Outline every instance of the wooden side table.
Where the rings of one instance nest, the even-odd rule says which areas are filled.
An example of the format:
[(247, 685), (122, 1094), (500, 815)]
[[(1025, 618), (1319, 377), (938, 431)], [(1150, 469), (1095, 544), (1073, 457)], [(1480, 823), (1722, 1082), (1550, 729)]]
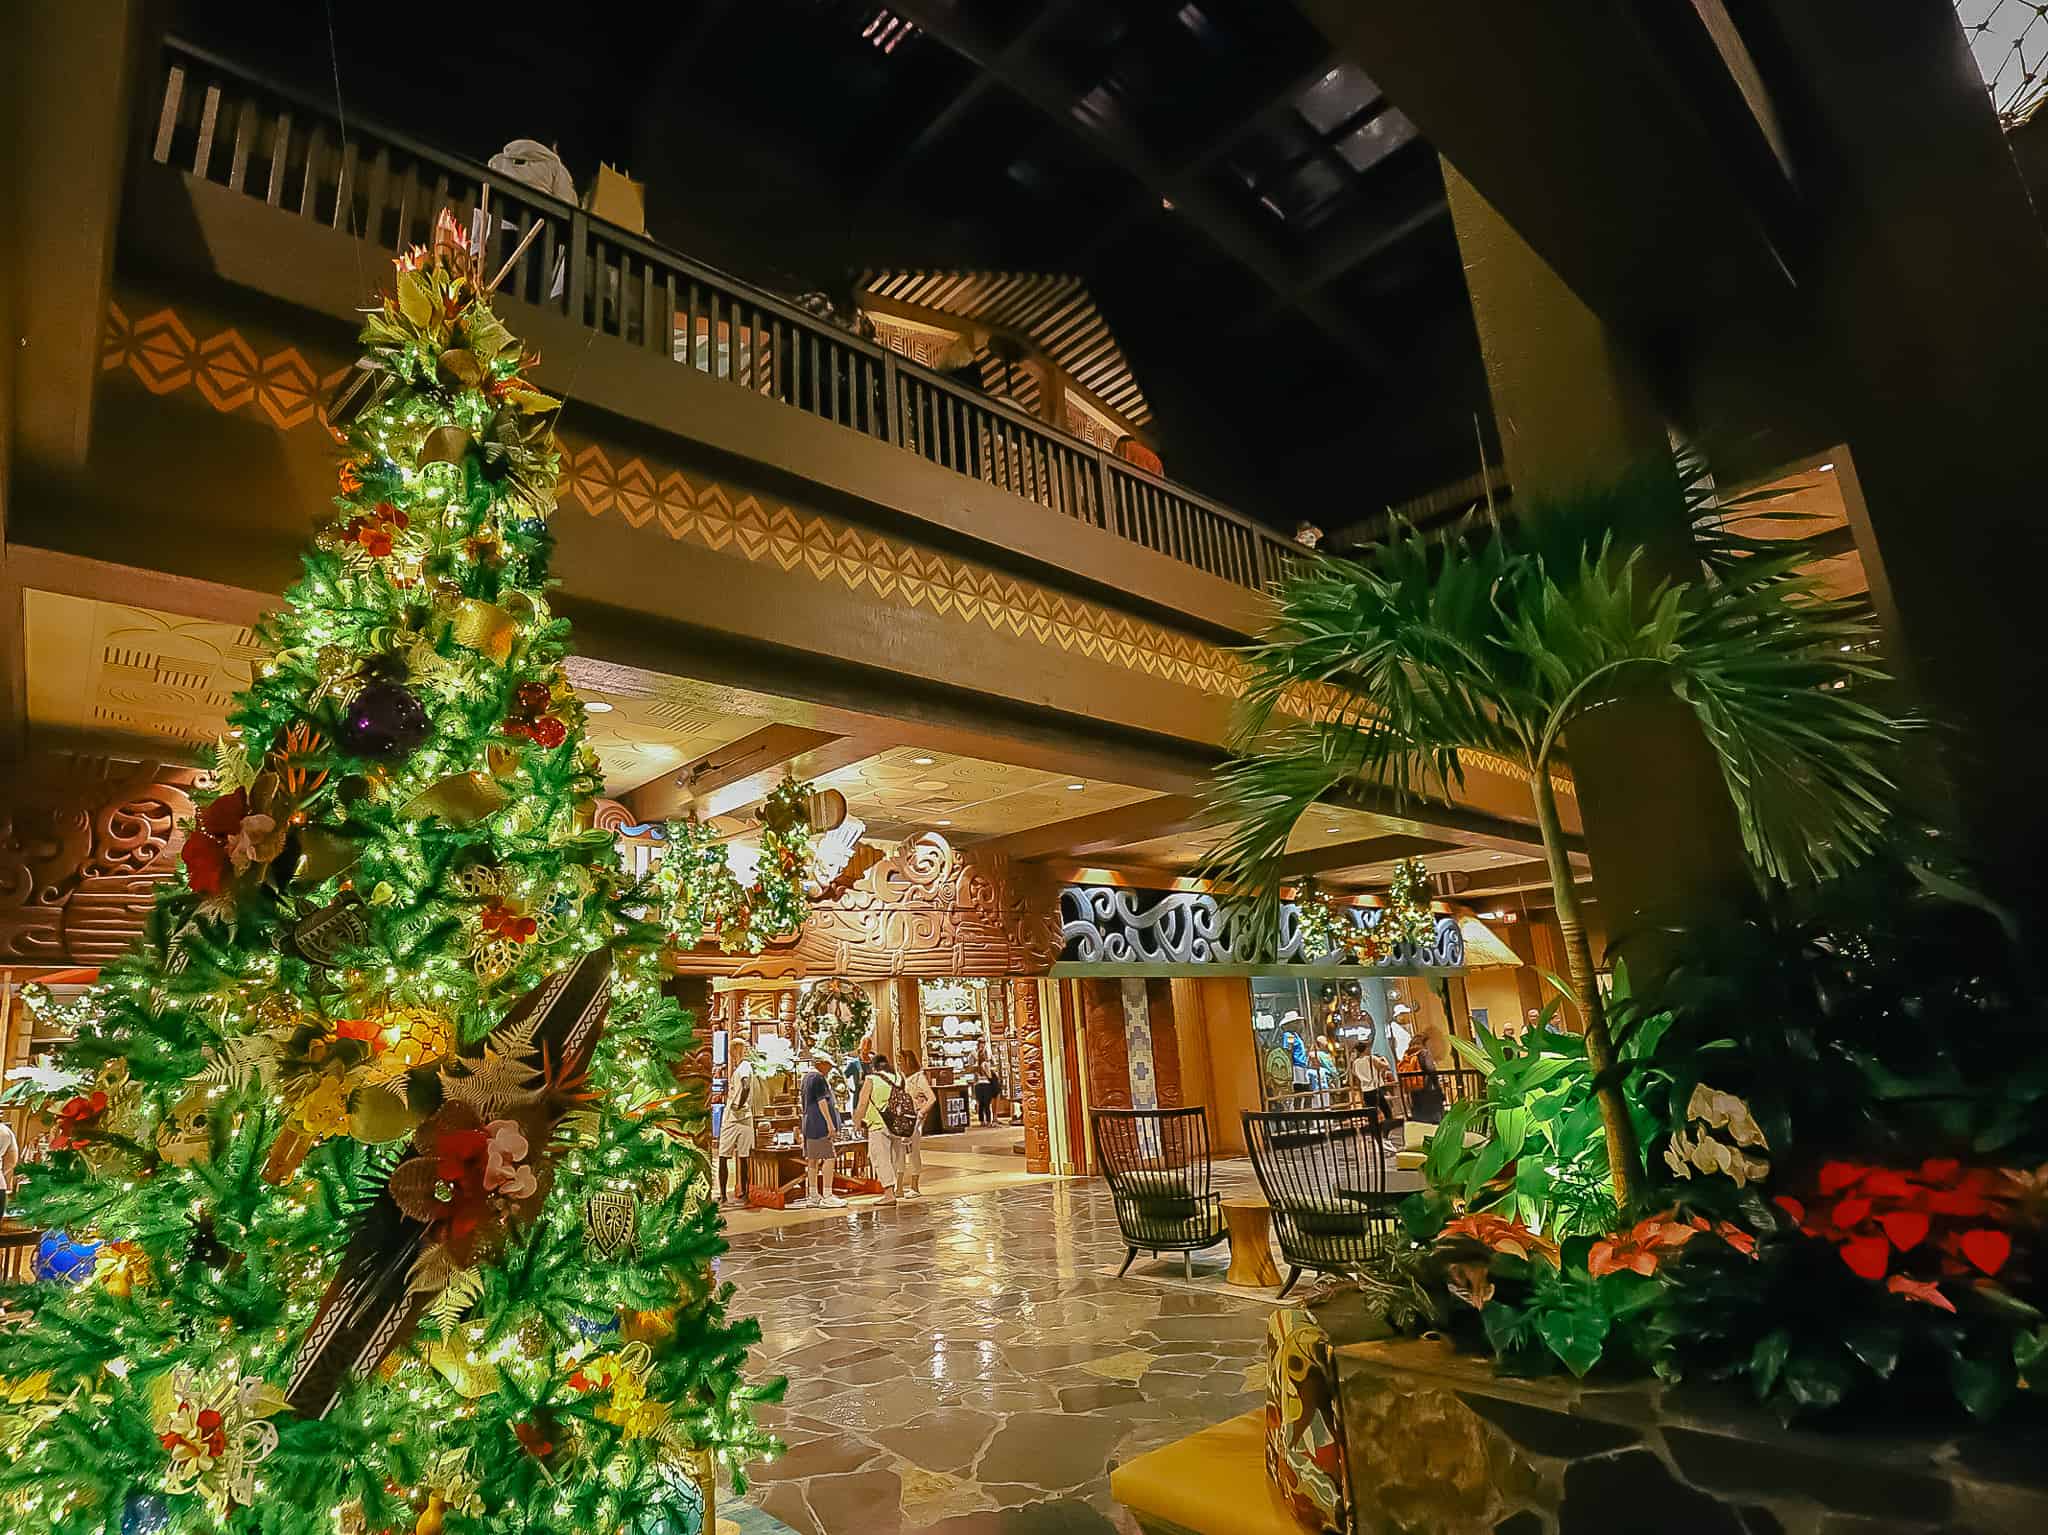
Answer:
[(1281, 1277), (1271, 1255), (1271, 1206), (1263, 1196), (1224, 1198), (1220, 1203), (1229, 1235), (1231, 1258), (1225, 1278), (1227, 1283), (1247, 1288), (1274, 1287), (1280, 1285)]

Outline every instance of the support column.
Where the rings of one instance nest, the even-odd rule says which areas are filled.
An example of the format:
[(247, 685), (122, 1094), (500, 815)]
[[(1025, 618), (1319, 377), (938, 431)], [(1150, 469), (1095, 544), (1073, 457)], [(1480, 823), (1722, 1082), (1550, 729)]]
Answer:
[[(1516, 506), (1525, 516), (1533, 502), (1671, 462), (1671, 448), (1662, 415), (1614, 337), (1475, 188), (1446, 161), (1444, 175)], [(1730, 798), (1710, 749), (1690, 711), (1666, 693), (1625, 698), (1575, 724), (1566, 744), (1606, 931), (1617, 946), (1667, 926), (1737, 908), (1752, 889)], [(1670, 536), (1647, 552), (1648, 573), (1653, 576), (1691, 574), (1690, 539), (1675, 473), (1670, 476)]]
[(1040, 982), (1032, 977), (1011, 982), (1013, 1027), (1017, 1036), (1024, 1128), (1024, 1151), (1026, 1172), (1049, 1173), (1052, 1169), (1049, 1115), (1050, 1109)]

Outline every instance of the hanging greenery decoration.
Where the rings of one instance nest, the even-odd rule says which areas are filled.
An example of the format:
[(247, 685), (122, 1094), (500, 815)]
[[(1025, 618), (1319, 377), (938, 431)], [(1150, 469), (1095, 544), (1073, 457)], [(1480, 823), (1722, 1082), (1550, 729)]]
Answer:
[(813, 859), (814, 839), (809, 817), (810, 786), (787, 777), (765, 801), (758, 854), (751, 880), (744, 885), (732, 867), (727, 844), (711, 827), (694, 819), (667, 823), (668, 846), (654, 880), (664, 918), (680, 945), (689, 949), (713, 937), (723, 952), (757, 954), (769, 941), (799, 932), (811, 909), (805, 887)]
[(1429, 943), (1435, 932), (1435, 919), (1430, 903), (1428, 871), (1420, 859), (1408, 858), (1397, 861), (1392, 872), (1387, 909), (1380, 926), (1388, 929), (1392, 939), (1418, 948)]
[(848, 1056), (871, 1030), (874, 1008), (866, 992), (857, 982), (837, 978), (820, 981), (804, 993), (798, 1002), (797, 1015), (815, 1045), (839, 1057)]
[(1333, 900), (1311, 877), (1303, 883), (1296, 892), (1297, 921), (1301, 940), (1302, 961), (1313, 963), (1327, 957), (1339, 946), (1342, 923), (1336, 912)]

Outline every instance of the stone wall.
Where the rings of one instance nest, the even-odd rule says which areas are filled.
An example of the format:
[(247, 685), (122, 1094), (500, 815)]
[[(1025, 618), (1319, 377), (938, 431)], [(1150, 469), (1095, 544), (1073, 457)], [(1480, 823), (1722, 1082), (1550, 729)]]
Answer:
[(1673, 1390), (1654, 1382), (1612, 1385), (1498, 1378), (1488, 1361), (1458, 1356), (1436, 1342), (1398, 1342), (1349, 1345), (1336, 1353), (1357, 1535), (1608, 1535), (1638, 1531), (1672, 1535), (1925, 1535), (2048, 1530), (2048, 1472), (2041, 1464), (2038, 1425), (1993, 1433), (1917, 1435), (1869, 1422), (1838, 1434), (1786, 1429), (1746, 1403), (1696, 1388)]

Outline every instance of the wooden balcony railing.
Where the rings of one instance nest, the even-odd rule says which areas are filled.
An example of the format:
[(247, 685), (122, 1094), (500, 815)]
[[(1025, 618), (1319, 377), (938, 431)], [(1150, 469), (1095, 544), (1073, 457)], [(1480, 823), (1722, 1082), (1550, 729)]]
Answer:
[(476, 164), (349, 115), (345, 140), (332, 105), (262, 78), (230, 61), (172, 39), (165, 47), (150, 153), (153, 160), (391, 252), (426, 241), (439, 209), (451, 207), (481, 241), (485, 270), (494, 272), (537, 224), (541, 227), (500, 290), (582, 326), (877, 440), (1238, 585), (1260, 590), (1285, 573), (1300, 552), (1294, 544), (1244, 516), (826, 322), (799, 307)]

